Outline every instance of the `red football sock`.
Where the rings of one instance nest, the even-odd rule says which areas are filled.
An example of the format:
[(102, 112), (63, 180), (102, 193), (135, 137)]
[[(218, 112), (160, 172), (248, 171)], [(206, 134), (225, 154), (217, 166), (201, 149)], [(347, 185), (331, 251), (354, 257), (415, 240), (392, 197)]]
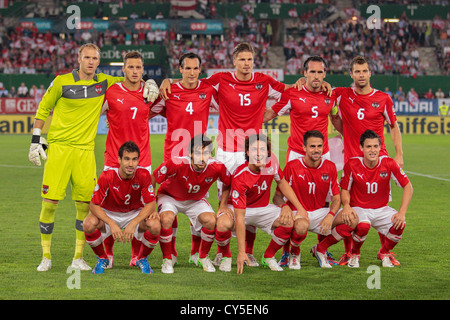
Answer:
[(294, 230), (292, 230), (291, 239), (290, 241), (291, 247), (290, 253), (294, 255), (299, 255), (301, 250), (300, 249), (300, 245), (302, 241), (306, 238), (307, 234), (307, 231), (305, 234), (301, 235), (300, 235)]
[(371, 225), (369, 223), (361, 222), (363, 223), (358, 223), (358, 224), (353, 233), (353, 238), (352, 236), (353, 241), (352, 248), (352, 254), (360, 254), (360, 249), (364, 242), (370, 229)]
[(229, 230), (224, 232), (218, 231), (216, 230), (215, 234), (215, 238), (218, 246), (219, 253), (221, 253), (223, 257), (231, 257), (230, 244), (232, 234)]
[(172, 253), (172, 238), (173, 236), (172, 227), (171, 227), (167, 229), (161, 229), (160, 238), (160, 245), (163, 256), (163, 259), (172, 259), (171, 255)]
[(207, 257), (214, 240), (215, 230), (216, 229), (212, 230), (207, 229), (204, 227), (202, 227), (201, 234), (201, 241), (199, 253), (199, 258), (203, 259)]
[(274, 257), (277, 251), (288, 241), (291, 236), (292, 231), (293, 227), (288, 227), (278, 226), (280, 227), (275, 228), (274, 233), (267, 249), (266, 250), (264, 254), (264, 258), (270, 258)]
[(349, 252), (351, 252), (352, 248), (352, 246), (353, 242), (351, 237), (347, 238), (345, 238), (343, 239), (344, 245), (344, 249), (346, 253)]
[(131, 243), (132, 255), (132, 257), (137, 257), (140, 251), (142, 242), (140, 241), (133, 236)]
[(201, 240), (202, 240), (201, 236), (196, 235), (192, 234), (191, 237), (192, 237), (191, 254), (192, 255), (199, 252), (200, 250)]
[(290, 248), (291, 244), (289, 241), (283, 246), (283, 254), (287, 252), (288, 253), (290, 252)]
[(316, 248), (318, 252), (325, 254), (326, 250), (332, 245), (336, 244), (338, 242), (342, 239), (350, 238), (351, 240), (351, 234), (353, 230), (354, 229), (345, 224), (342, 224), (337, 226), (333, 229), (332, 230), (331, 234), (326, 237), (318, 244)]
[(112, 235), (110, 235), (103, 241), (106, 254), (109, 256), (112, 256), (113, 254), (113, 246), (115, 242), (115, 241)]
[(327, 236), (321, 234), (317, 234), (318, 243), (319, 243), (327, 237)]
[(380, 251), (381, 254), (388, 254), (398, 243), (402, 237), (402, 236), (404, 229), (405, 228), (396, 230), (394, 227), (391, 227), (388, 233), (385, 237), (383, 245)]
[(256, 228), (253, 229), (255, 229), (254, 232), (250, 230), (246, 229), (246, 236), (245, 241), (246, 247), (245, 251), (249, 254), (253, 254), (253, 249), (256, 236)]
[(176, 243), (177, 232), (178, 226), (178, 220), (176, 214), (172, 225), (172, 254), (175, 256), (177, 256)]
[(154, 248), (156, 247), (159, 240), (160, 235), (154, 235), (149, 232), (150, 231), (145, 231), (143, 240), (141, 241), (141, 245), (139, 253), (137, 257), (138, 260), (145, 258), (150, 255)]
[(85, 233), (86, 242), (90, 245), (93, 251), (99, 258), (104, 259), (108, 259), (103, 244), (103, 242), (101, 242), (101, 233), (99, 229), (96, 229), (93, 233), (89, 234)]

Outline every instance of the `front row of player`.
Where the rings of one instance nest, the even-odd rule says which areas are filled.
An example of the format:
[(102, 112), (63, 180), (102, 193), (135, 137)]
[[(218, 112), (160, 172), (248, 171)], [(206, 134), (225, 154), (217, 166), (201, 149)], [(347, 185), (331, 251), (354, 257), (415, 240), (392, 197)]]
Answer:
[[(103, 273), (112, 261), (105, 252), (102, 240), (112, 235), (115, 240), (124, 241), (136, 240), (142, 242), (135, 263), (143, 273), (153, 273), (147, 258), (159, 241), (163, 256), (162, 273), (173, 273), (177, 258), (174, 250), (172, 224), (178, 212), (186, 214), (191, 223), (191, 228), (201, 234), (200, 245), (193, 243), (190, 262), (200, 266), (207, 272), (215, 272), (215, 266), (208, 256), (215, 238), (217, 245), (217, 264), (221, 271), (230, 272), (232, 264), (230, 246), (232, 234), (236, 236), (238, 248), (237, 263), (237, 272), (242, 274), (244, 263), (250, 265), (245, 246), (246, 226), (257, 227), (273, 236), (262, 258), (262, 264), (275, 271), (283, 270), (274, 255), (282, 248), (290, 269), (300, 269), (300, 246), (309, 231), (319, 234), (319, 242), (310, 250), (322, 268), (331, 268), (327, 248), (345, 238), (352, 239), (351, 252), (346, 252), (343, 256), (349, 267), (359, 267), (360, 250), (371, 226), (384, 235), (382, 246), (377, 256), (385, 267), (392, 267), (398, 264), (391, 251), (401, 238), (405, 227), (405, 214), (413, 192), (412, 186), (406, 175), (393, 159), (380, 155), (380, 137), (369, 129), (361, 135), (360, 143), (364, 156), (352, 158), (345, 164), (339, 188), (337, 172), (334, 163), (321, 157), (323, 148), (323, 136), (319, 131), (311, 130), (304, 135), (305, 156), (287, 163), (283, 172), (280, 167), (277, 158), (272, 154), (270, 140), (263, 134), (250, 135), (245, 142), (245, 152), (246, 162), (237, 168), (232, 177), (223, 163), (211, 158), (212, 141), (203, 135), (194, 137), (190, 145), (191, 157), (176, 157), (160, 165), (152, 174), (146, 169), (138, 167), (139, 149), (131, 140), (122, 145), (119, 151), (119, 167), (104, 171), (100, 176), (90, 204), (91, 212), (83, 222), (87, 242), (98, 257), (93, 273)], [(208, 190), (217, 179), (225, 185), (216, 214), (206, 199)], [(388, 206), (391, 177), (403, 190), (402, 202), (398, 211)], [(271, 205), (270, 194), (273, 179), (278, 185)], [(156, 183), (160, 184), (156, 199), (153, 191)]]

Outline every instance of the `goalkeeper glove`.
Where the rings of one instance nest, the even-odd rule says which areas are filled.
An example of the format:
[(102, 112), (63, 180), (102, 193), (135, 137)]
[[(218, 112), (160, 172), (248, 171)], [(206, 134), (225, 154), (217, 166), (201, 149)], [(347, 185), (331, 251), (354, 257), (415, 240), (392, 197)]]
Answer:
[(46, 156), (45, 150), (47, 150), (48, 146), (46, 139), (40, 136), (41, 130), (39, 129), (34, 129), (33, 132), (32, 139), (29, 152), (29, 158), (30, 162), (37, 166), (41, 166), (41, 162), (40, 158), (44, 159), (42, 160), (47, 160), (47, 154)]
[(148, 79), (145, 83), (143, 94), (144, 100), (145, 98), (147, 102), (151, 102), (152, 103), (156, 100), (159, 95), (159, 88), (155, 81), (152, 79)]

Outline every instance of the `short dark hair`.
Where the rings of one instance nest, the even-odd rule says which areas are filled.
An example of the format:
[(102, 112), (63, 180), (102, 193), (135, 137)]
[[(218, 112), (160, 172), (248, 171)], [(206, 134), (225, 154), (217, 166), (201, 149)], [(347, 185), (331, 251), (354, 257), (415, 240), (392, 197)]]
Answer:
[(364, 143), (366, 139), (378, 139), (378, 140), (381, 146), (381, 139), (379, 135), (375, 132), (372, 130), (367, 129), (361, 136), (360, 139), (360, 143), (361, 147), (364, 147)]
[(186, 58), (191, 59), (198, 59), (199, 63), (199, 65), (200, 67), (202, 62), (200, 56), (195, 53), (191, 52), (187, 52), (182, 55), (179, 60), (179, 67), (184, 67), (184, 61)]
[(353, 70), (353, 66), (356, 64), (362, 65), (366, 63), (367, 63), (370, 71), (370, 63), (368, 59), (362, 56), (357, 56), (353, 58), (350, 64), (350, 72), (354, 71)]
[(136, 143), (130, 140), (130, 141), (125, 142), (119, 149), (118, 153), (120, 158), (124, 157), (123, 156), (124, 151), (128, 152), (129, 153), (137, 152), (138, 154), (138, 158), (140, 155), (140, 150)]
[(232, 56), (233, 60), (237, 57), (239, 53), (244, 52), (249, 52), (253, 55), (255, 54), (254, 47), (253, 49), (252, 45), (246, 42), (241, 42), (243, 43), (240, 43), (234, 48)]
[(203, 134), (198, 134), (191, 139), (189, 146), (190, 153), (192, 154), (196, 148), (201, 146), (201, 149), (204, 149), (205, 147), (209, 147), (208, 148), (211, 153), (213, 146), (212, 140)]
[(322, 133), (318, 130), (310, 130), (306, 132), (303, 137), (303, 143), (306, 147), (307, 145), (307, 140), (312, 137), (314, 137), (322, 139), (322, 141), (324, 141), (324, 137)]
[(126, 65), (127, 60), (130, 59), (141, 59), (142, 63), (144, 63), (144, 59), (141, 53), (137, 51), (131, 51), (127, 53), (126, 53), (123, 59), (124, 61), (124, 65)]
[(245, 160), (248, 161), (249, 161), (249, 157), (247, 153), (249, 150), (250, 145), (254, 143), (256, 141), (264, 141), (267, 145), (268, 154), (268, 158), (272, 157), (271, 156), (271, 142), (269, 138), (265, 135), (261, 133), (257, 133), (259, 134), (253, 134), (245, 138)]
[(322, 62), (324, 66), (325, 72), (327, 68), (327, 65), (326, 60), (319, 56), (310, 56), (310, 57), (306, 59), (303, 65), (303, 67), (304, 71), (308, 71), (309, 63), (311, 61), (318, 62)]

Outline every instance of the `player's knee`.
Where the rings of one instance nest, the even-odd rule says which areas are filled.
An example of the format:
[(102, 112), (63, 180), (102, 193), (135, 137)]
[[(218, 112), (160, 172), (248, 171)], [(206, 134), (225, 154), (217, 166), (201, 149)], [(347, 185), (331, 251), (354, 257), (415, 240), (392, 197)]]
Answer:
[(145, 222), (146, 230), (150, 232), (152, 235), (156, 235), (160, 233), (161, 231), (161, 224), (159, 220), (157, 219), (147, 219)]
[(218, 218), (217, 217), (216, 226), (217, 231), (221, 232), (225, 232), (231, 229), (233, 225), (233, 221), (227, 216), (225, 215), (223, 215)]
[(173, 212), (169, 211), (165, 211), (160, 214), (161, 227), (165, 229), (167, 229), (171, 227), (175, 218), (175, 216)]
[(215, 214), (210, 212), (205, 212), (207, 213), (202, 213), (199, 217), (199, 222), (206, 228), (210, 230), (213, 230), (216, 226), (216, 219)]
[(83, 231), (88, 234), (93, 232), (97, 229), (98, 223), (99, 222), (98, 218), (91, 214), (87, 214), (89, 215), (84, 219), (83, 224)]
[(309, 224), (309, 220), (304, 218), (300, 218), (300, 219), (295, 220), (293, 228), (297, 234), (301, 235), (306, 233), (308, 230)]

